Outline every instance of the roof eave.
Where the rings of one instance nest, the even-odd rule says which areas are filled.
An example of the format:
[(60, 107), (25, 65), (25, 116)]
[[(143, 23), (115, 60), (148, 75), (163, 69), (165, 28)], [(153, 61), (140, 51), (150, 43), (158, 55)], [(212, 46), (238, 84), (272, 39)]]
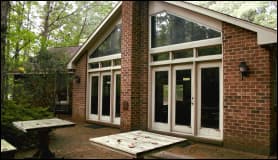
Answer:
[(190, 10), (194, 12), (208, 16), (221, 21), (245, 28), (245, 29), (253, 31), (257, 33), (257, 44), (259, 45), (263, 45), (268, 44), (277, 43), (277, 31), (273, 29), (259, 25), (243, 20), (230, 16), (223, 14), (219, 12), (204, 8), (190, 3), (177, 1), (164, 1), (167, 3)]
[(94, 38), (97, 34), (103, 27), (111, 18), (120, 8), (122, 4), (122, 2), (119, 2), (110, 13), (101, 23), (96, 29), (93, 33), (80, 48), (77, 52), (72, 58), (67, 65), (67, 69), (73, 69), (75, 68), (75, 64), (77, 60), (78, 60), (81, 55), (82, 51), (83, 53), (87, 47), (88, 44), (91, 43)]

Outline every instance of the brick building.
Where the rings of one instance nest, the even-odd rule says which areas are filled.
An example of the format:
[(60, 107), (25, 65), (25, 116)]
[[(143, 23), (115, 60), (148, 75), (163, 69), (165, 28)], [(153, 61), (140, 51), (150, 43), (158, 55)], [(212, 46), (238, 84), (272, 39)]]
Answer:
[(276, 149), (277, 126), (277, 102), (276, 98), (277, 92), (277, 78), (276, 74), (277, 68), (277, 31), (223, 14), (184, 2), (161, 2), (157, 1), (149, 2), (123, 2), (118, 4), (88, 39), (68, 64), (68, 69), (73, 69), (78, 80), (74, 82), (72, 91), (73, 101), (73, 120), (84, 121), (118, 127), (124, 131), (140, 129), (172, 135), (181, 136), (194, 140), (220, 144), (227, 147), (264, 154), (270, 154)]

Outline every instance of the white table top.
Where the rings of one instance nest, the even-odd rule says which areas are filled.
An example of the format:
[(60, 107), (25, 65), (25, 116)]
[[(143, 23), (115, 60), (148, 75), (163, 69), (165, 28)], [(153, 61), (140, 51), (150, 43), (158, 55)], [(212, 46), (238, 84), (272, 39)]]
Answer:
[(15, 151), (16, 149), (16, 148), (5, 140), (3, 139), (1, 139), (1, 152)]
[(20, 130), (23, 130), (21, 131), (26, 132), (32, 130), (38, 130), (45, 129), (58, 128), (62, 127), (71, 126), (75, 125), (75, 123), (69, 121), (56, 118), (53, 118), (49, 119), (33, 120), (25, 121), (21, 121), (13, 122), (13, 125)]
[(139, 131), (134, 131), (116, 134), (107, 136), (92, 138), (90, 138), (90, 141), (94, 143), (103, 145), (109, 147), (113, 149), (119, 150), (135, 156), (139, 154), (157, 149), (177, 143), (186, 141), (186, 139), (169, 136), (162, 135), (144, 131), (137, 130)]

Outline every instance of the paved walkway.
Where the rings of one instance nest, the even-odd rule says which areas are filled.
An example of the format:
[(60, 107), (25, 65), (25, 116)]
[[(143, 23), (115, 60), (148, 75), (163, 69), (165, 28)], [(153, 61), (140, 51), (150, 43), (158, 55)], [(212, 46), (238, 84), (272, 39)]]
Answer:
[[(74, 158), (75, 159), (127, 159), (131, 158), (119, 153), (104, 149), (90, 144), (89, 139), (90, 138), (113, 134), (120, 133), (120, 129), (106, 127), (84, 123), (78, 123), (75, 127), (63, 128), (57, 129), (50, 133), (50, 147), (57, 157), (62, 157), (68, 159)], [(190, 145), (176, 146), (164, 151), (154, 154), (149, 157), (145, 157), (151, 159), (155, 158), (172, 159), (200, 159), (198, 158), (207, 159), (205, 158), (214, 159), (254, 159), (266, 159), (270, 157), (243, 152), (237, 151), (216, 146), (197, 143), (194, 143)], [(15, 156), (15, 158), (23, 158), (30, 157), (35, 152), (35, 148), (30, 150), (22, 151), (18, 151)]]

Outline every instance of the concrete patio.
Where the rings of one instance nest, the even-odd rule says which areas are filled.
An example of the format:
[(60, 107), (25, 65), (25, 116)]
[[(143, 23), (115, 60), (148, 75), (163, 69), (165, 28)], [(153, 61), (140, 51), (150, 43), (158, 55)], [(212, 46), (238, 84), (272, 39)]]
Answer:
[[(89, 142), (89, 138), (103, 136), (117, 133), (121, 133), (119, 129), (107, 127), (85, 123), (77, 123), (77, 125), (73, 127), (57, 129), (51, 132), (50, 137), (50, 149), (55, 152), (56, 157), (62, 157), (68, 159), (127, 159), (132, 158), (125, 155), (109, 150), (104, 149), (93, 145)], [(156, 159), (154, 158), (173, 159), (268, 159), (270, 158), (277, 159), (277, 157), (271, 157), (249, 153), (237, 151), (217, 146), (198, 143), (190, 142), (190, 145), (179, 145), (144, 158)], [(29, 157), (33, 155), (36, 150), (34, 148), (29, 150), (20, 150), (16, 153), (15, 158), (18, 159)], [(67, 116), (62, 118), (70, 120)]]

